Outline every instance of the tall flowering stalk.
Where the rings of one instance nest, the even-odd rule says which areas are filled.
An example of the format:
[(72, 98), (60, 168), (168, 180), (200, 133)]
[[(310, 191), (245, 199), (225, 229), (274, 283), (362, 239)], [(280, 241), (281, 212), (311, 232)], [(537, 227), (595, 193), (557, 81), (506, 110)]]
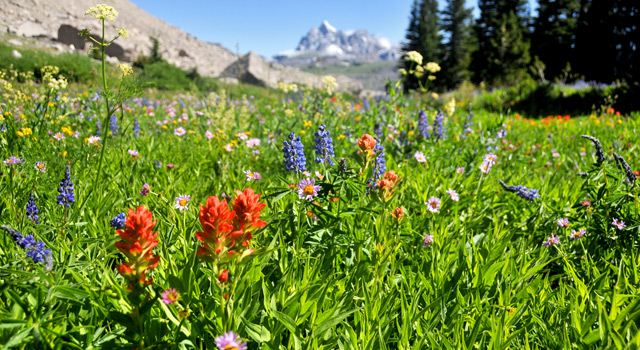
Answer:
[(59, 194), (57, 197), (57, 204), (63, 206), (67, 208), (70, 207), (70, 204), (75, 203), (74, 185), (71, 180), (70, 169), (70, 165), (66, 165), (65, 172), (63, 180), (60, 183), (58, 190)]
[(36, 224), (40, 223), (38, 214), (39, 212), (34, 200), (33, 191), (31, 191), (30, 197), (27, 203), (26, 207), (27, 217)]
[(332, 158), (336, 156), (333, 149), (333, 142), (330, 136), (330, 132), (327, 130), (325, 125), (320, 125), (317, 132), (314, 134), (315, 138), (315, 147), (314, 145), (315, 152), (318, 157), (316, 159), (316, 163), (320, 163), (327, 164), (334, 166), (335, 164)]
[(304, 150), (300, 136), (296, 137), (295, 133), (290, 133), (288, 136), (289, 141), (284, 140), (283, 148), (283, 152), (285, 167), (286, 171), (294, 171), (298, 173), (306, 171), (306, 159), (304, 154)]
[(157, 239), (158, 234), (152, 231), (156, 223), (153, 220), (152, 213), (144, 207), (140, 206), (137, 211), (132, 208), (129, 210), (123, 230), (117, 230), (116, 233), (121, 237), (122, 241), (116, 242), (115, 245), (124, 255), (127, 261), (118, 267), (118, 272), (130, 282), (130, 290), (136, 286), (152, 284), (153, 279), (146, 276), (147, 272), (156, 268), (160, 258), (159, 256), (154, 256), (153, 248), (159, 243)]
[(428, 118), (427, 114), (423, 111), (421, 111), (419, 115), (418, 128), (419, 133), (421, 137), (426, 139), (430, 138), (429, 129), (429, 125)]
[(434, 120), (433, 129), (433, 134), (436, 139), (445, 139), (446, 137), (445, 132), (446, 134), (446, 130), (444, 127), (444, 114), (440, 111), (439, 110)]
[(44, 263), (46, 271), (52, 270), (53, 262), (50, 249), (46, 247), (45, 243), (40, 241), (36, 241), (33, 235), (24, 236), (16, 230), (6, 225), (2, 225), (0, 227), (10, 234), (17, 244), (26, 251), (26, 256), (32, 259), (36, 263)]
[(195, 237), (205, 244), (197, 250), (197, 256), (208, 262), (218, 262), (232, 257), (244, 250), (244, 254), (250, 254), (253, 250), (246, 250), (249, 246), (253, 231), (266, 225), (264, 221), (260, 220), (260, 214), (265, 205), (259, 202), (259, 194), (255, 194), (251, 188), (247, 188), (244, 192), (237, 191), (237, 196), (231, 209), (225, 199), (221, 201), (215, 196), (208, 197), (206, 205), (201, 206), (199, 219), (202, 229)]
[(521, 185), (513, 186), (506, 185), (501, 179), (499, 182), (506, 191), (514, 193), (518, 196), (530, 202), (534, 203), (536, 199), (540, 197), (539, 191), (535, 189), (530, 189)]

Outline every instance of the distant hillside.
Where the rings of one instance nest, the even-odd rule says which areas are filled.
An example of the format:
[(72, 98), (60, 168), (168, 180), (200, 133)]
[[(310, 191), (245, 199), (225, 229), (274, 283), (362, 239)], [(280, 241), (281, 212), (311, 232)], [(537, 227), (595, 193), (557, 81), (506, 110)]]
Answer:
[[(302, 83), (322, 81), (316, 76), (299, 70), (268, 63), (265, 59), (254, 54), (239, 57), (220, 45), (203, 41), (174, 26), (170, 25), (158, 18), (149, 14), (127, 0), (103, 0), (118, 11), (119, 15), (115, 22), (106, 22), (107, 39), (115, 37), (117, 28), (127, 28), (131, 37), (119, 39), (107, 48), (107, 53), (110, 61), (133, 62), (140, 54), (148, 54), (152, 43), (152, 38), (157, 38), (160, 44), (160, 53), (165, 60), (185, 70), (196, 68), (202, 76), (219, 77), (224, 74), (228, 78), (250, 79), (244, 82), (265, 86), (276, 87), (278, 81)], [(87, 52), (90, 45), (78, 36), (80, 30), (87, 28), (96, 39), (101, 37), (100, 21), (84, 14), (87, 9), (96, 4), (95, 0), (2, 0), (2, 8), (0, 12), (0, 29), (24, 38), (35, 39), (44, 45), (54, 48), (60, 52)], [(356, 94), (362, 89), (362, 85), (345, 77), (337, 77), (344, 83), (339, 88)], [(237, 62), (237, 66), (243, 66), (248, 74), (237, 72), (237, 77), (229, 77), (229, 67)], [(188, 6), (187, 2), (179, 6)], [(256, 66), (246, 66), (248, 63)], [(14, 42), (13, 46), (21, 43)], [(312, 85), (318, 86), (319, 82)]]

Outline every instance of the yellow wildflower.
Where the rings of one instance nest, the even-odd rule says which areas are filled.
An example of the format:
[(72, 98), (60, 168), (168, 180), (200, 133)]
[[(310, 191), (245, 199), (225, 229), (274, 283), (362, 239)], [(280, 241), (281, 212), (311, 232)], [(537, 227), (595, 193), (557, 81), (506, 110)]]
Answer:
[(109, 21), (114, 21), (117, 16), (118, 16), (118, 12), (111, 6), (104, 4), (101, 4), (90, 7), (85, 13), (85, 15), (91, 15), (97, 19)]

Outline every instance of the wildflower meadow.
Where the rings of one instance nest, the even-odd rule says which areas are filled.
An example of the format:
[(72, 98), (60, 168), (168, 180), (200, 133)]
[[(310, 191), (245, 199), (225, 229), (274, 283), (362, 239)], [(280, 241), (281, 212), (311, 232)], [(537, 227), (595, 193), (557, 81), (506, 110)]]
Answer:
[[(142, 90), (131, 67), (105, 63), (104, 50), (111, 41), (95, 41), (102, 59), (100, 78), (91, 85), (69, 84), (55, 66), (42, 67), (42, 80), (2, 72), (0, 111), (0, 344), (7, 349), (588, 349), (640, 347), (640, 252), (638, 113), (624, 114), (604, 105), (588, 115), (536, 118), (509, 112), (493, 113), (443, 95), (409, 95), (390, 82), (388, 98), (359, 99), (335, 92), (336, 79), (324, 79), (324, 90), (283, 84), (276, 98), (258, 98), (251, 95), (160, 93)], [(100, 23), (117, 20), (117, 12), (111, 6), (99, 5), (86, 11)], [(438, 77), (437, 62), (423, 62), (416, 51), (408, 75), (427, 71)], [(120, 29), (115, 40), (129, 35)]]

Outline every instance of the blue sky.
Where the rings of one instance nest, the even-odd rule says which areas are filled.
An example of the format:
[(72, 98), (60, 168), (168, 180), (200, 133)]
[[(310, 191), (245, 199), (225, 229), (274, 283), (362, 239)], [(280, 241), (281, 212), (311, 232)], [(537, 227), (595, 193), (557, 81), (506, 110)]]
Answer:
[[(351, 30), (364, 29), (374, 34), (386, 37), (392, 42), (400, 42), (404, 37), (411, 6), (413, 0), (324, 0), (320, 1), (296, 0), (189, 0), (182, 1), (166, 0), (132, 0), (132, 2), (147, 12), (203, 40), (219, 43), (235, 53), (237, 44), (241, 54), (252, 50), (263, 56), (269, 57), (286, 50), (294, 49), (302, 36), (306, 34), (313, 26), (319, 26), (323, 20), (327, 20), (332, 26), (342, 30)], [(477, 17), (477, 0), (467, 0), (467, 6), (474, 8)], [(533, 8), (536, 0), (528, 0)], [(445, 1), (438, 0), (442, 8)]]

